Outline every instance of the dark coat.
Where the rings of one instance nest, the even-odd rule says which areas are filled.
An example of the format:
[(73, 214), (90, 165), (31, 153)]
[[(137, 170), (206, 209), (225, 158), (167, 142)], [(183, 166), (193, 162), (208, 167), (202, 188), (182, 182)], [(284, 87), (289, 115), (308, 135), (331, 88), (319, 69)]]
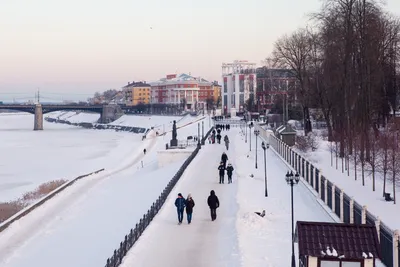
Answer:
[(218, 167), (219, 173), (220, 175), (224, 175), (225, 173), (225, 169), (223, 165), (221, 165)]
[(186, 202), (186, 213), (189, 214), (193, 213), (193, 208), (195, 205), (195, 203), (193, 199), (191, 198), (189, 199), (187, 199)]
[(176, 206), (178, 210), (183, 210), (185, 207), (186, 202), (184, 198), (182, 197), (178, 197), (175, 202), (175, 206)]
[(207, 200), (208, 206), (211, 208), (209, 209), (214, 209), (218, 208), (220, 204), (219, 201), (218, 197), (215, 194), (214, 190), (211, 190), (210, 195)]
[(222, 154), (221, 159), (224, 163), (225, 162), (228, 160), (228, 156), (226, 154)]
[(227, 170), (227, 174), (228, 176), (232, 176), (233, 170), (234, 170), (233, 166), (229, 166), (225, 169)]

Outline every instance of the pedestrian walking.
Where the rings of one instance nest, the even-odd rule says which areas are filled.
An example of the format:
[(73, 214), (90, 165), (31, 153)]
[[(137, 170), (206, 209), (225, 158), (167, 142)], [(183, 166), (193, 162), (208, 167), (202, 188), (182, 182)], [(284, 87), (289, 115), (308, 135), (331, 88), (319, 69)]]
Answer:
[(208, 205), (210, 209), (211, 217), (212, 221), (216, 220), (217, 216), (216, 211), (216, 209), (219, 208), (219, 204), (220, 205), (218, 197), (216, 195), (214, 190), (211, 190), (210, 193), (210, 195), (207, 200)]
[(228, 178), (228, 184), (232, 183), (232, 176), (234, 168), (233, 167), (231, 163), (228, 163), (228, 165), (226, 169)]
[(185, 202), (186, 202), (181, 193), (179, 193), (177, 199), (175, 201), (175, 205), (177, 209), (178, 217), (178, 224), (181, 224), (183, 220), (183, 215), (185, 207)]
[(229, 139), (227, 135), (225, 135), (224, 139), (225, 145), (227, 150), (229, 150)]
[(222, 161), (218, 167), (219, 173), (219, 184), (224, 183), (224, 179), (225, 169), (223, 162)]
[(143, 150), (144, 156), (146, 154), (147, 150), (145, 149)]
[(193, 208), (195, 205), (195, 203), (191, 195), (192, 194), (188, 194), (188, 196), (186, 200), (186, 208), (187, 218), (188, 224), (190, 224), (192, 219), (193, 209)]
[(223, 163), (225, 169), (226, 167), (226, 162), (228, 161), (228, 157), (226, 153), (224, 151), (221, 156), (221, 160)]

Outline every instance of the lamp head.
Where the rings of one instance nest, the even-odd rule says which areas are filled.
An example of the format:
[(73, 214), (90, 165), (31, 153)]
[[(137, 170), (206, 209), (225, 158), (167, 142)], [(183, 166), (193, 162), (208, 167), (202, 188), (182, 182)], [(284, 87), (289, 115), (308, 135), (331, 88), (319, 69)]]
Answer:
[(296, 172), (295, 176), (295, 180), (297, 184), (298, 183), (300, 179), (300, 176), (298, 172)]

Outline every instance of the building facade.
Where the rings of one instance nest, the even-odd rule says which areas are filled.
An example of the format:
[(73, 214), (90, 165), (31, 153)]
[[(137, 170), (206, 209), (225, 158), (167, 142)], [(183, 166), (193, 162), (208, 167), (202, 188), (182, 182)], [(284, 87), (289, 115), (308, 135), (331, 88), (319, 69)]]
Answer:
[(212, 87), (212, 83), (202, 78), (193, 76), (183, 73), (181, 74), (171, 74), (155, 82), (151, 82), (151, 103), (158, 104), (162, 103), (164, 104), (179, 105), (186, 110), (196, 110), (204, 108), (206, 104), (206, 100), (209, 98), (213, 98), (214, 90)]
[(126, 105), (130, 106), (134, 106), (140, 104), (148, 104), (150, 103), (151, 95), (151, 85), (146, 83), (147, 82), (133, 82), (123, 87), (123, 91), (125, 96), (125, 101)]
[(241, 61), (237, 60), (232, 63), (222, 63), (222, 82), (223, 80), (222, 89), (222, 110), (223, 114), (230, 114), (233, 112), (243, 112), (245, 108), (246, 103), (250, 99), (255, 99), (256, 91), (256, 63), (250, 63), (247, 61)]
[(213, 96), (213, 100), (216, 106), (220, 105), (221, 99), (221, 92), (222, 86), (217, 83), (219, 82), (215, 81), (212, 84)]
[(275, 69), (264, 67), (260, 67), (262, 68), (257, 68), (257, 106), (258, 110), (263, 112), (271, 108), (274, 103), (277, 99), (277, 97), (286, 98), (294, 104), (297, 100), (297, 88), (299, 84), (294, 72), (288, 69)]

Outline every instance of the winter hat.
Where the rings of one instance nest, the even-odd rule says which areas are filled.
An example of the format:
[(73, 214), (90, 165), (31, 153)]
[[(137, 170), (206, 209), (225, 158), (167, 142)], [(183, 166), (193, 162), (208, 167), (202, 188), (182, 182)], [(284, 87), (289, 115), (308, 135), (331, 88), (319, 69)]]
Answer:
[(182, 197), (182, 195), (183, 194), (179, 193), (178, 196)]
[(188, 199), (192, 198), (191, 194), (189, 193), (187, 197)]

